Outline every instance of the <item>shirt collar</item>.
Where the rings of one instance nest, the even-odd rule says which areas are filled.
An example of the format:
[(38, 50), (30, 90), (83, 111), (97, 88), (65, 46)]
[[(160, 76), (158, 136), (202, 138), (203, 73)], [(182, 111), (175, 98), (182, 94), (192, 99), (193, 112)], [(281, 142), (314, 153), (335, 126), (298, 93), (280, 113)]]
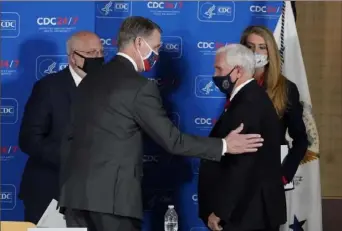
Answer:
[(136, 71), (138, 71), (138, 68), (136, 63), (131, 57), (124, 53), (120, 52), (118, 52), (117, 55), (121, 56), (129, 60), (133, 65)]
[(254, 78), (250, 79), (246, 81), (234, 89), (233, 93), (231, 94), (230, 101), (232, 101), (236, 94), (246, 85), (253, 80), (255, 79), (252, 79)]
[(69, 64), (69, 69), (74, 81), (77, 87), (79, 85), (82, 80), (82, 79), (70, 65)]

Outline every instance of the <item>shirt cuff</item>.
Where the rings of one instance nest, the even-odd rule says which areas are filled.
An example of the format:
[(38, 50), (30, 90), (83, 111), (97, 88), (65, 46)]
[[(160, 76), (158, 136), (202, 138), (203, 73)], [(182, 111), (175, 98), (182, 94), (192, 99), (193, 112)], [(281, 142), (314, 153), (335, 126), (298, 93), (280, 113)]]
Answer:
[(222, 139), (223, 144), (222, 155), (226, 155), (224, 154), (227, 153), (227, 144), (225, 139)]
[(282, 175), (282, 180), (284, 185), (286, 185), (288, 183), (287, 179), (283, 176)]

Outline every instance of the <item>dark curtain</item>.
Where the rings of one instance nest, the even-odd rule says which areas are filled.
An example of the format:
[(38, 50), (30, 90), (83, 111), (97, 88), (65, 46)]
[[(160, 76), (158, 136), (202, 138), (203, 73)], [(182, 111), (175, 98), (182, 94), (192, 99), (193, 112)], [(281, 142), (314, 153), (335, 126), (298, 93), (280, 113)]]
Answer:
[(295, 20), (296, 22), (297, 17), (296, 4), (295, 5), (296, 1), (291, 1), (291, 3), (292, 7)]

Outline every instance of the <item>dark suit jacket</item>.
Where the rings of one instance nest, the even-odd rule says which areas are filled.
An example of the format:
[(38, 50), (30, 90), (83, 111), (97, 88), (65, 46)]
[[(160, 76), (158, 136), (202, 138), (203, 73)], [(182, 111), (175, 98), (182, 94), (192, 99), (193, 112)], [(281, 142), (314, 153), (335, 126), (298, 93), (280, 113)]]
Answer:
[(264, 145), (255, 153), (236, 155), (230, 155), (223, 157), (220, 163), (215, 163), (211, 161), (202, 161), (199, 174), (198, 196), (199, 204), (199, 215), (206, 225), (209, 214), (213, 212), (225, 222), (225, 230), (256, 230), (285, 223), (286, 219), (286, 211), (285, 196), (281, 178), (280, 129), (278, 118), (275, 110), (266, 92), (253, 80), (242, 88), (234, 97), (227, 111), (223, 113), (211, 132), (210, 137), (224, 137), (241, 123), (244, 123), (244, 133), (259, 133), (264, 139)]
[(23, 152), (29, 156), (22, 177), (19, 196), (26, 203), (32, 203), (38, 207), (46, 208), (53, 198), (58, 199), (59, 195), (59, 179), (60, 157), (60, 148), (62, 137), (64, 134), (66, 126), (69, 121), (69, 109), (72, 95), (77, 88), (68, 67), (63, 70), (54, 74), (48, 75), (35, 83), (31, 94), (27, 102), (23, 116), (19, 136), (19, 146)]
[(303, 121), (303, 107), (300, 101), (299, 93), (297, 88), (295, 84), (287, 79), (287, 95), (288, 101), (286, 110), (283, 116), (280, 120), (281, 126), (281, 140), (282, 144), (288, 144), (285, 138), (286, 131), (288, 128), (288, 133), (293, 140), (292, 143), (292, 147), (289, 151), (288, 155), (285, 159), (283, 163), (282, 171), (284, 176), (288, 182), (293, 180), (293, 178), (299, 166), (301, 161), (304, 157), (308, 147), (308, 140), (305, 125)]
[(222, 140), (215, 138), (204, 138), (182, 134), (167, 117), (156, 85), (136, 72), (130, 61), (120, 56), (116, 56), (97, 73), (87, 75), (78, 88), (75, 104), (72, 108), (72, 123), (63, 150), (63, 167), (62, 172), (60, 206), (62, 207), (106, 213), (142, 219), (143, 215), (141, 188), (141, 179), (143, 171), (142, 135), (145, 131), (150, 137), (170, 153), (205, 158), (220, 161), (222, 154)]

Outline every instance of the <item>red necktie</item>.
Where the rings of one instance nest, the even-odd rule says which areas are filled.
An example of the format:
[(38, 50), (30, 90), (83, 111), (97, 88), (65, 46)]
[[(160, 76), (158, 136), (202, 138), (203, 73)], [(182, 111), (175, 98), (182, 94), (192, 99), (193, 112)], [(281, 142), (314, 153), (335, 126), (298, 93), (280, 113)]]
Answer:
[(224, 107), (226, 110), (229, 106), (231, 101), (229, 100), (231, 99), (227, 99), (227, 100)]

